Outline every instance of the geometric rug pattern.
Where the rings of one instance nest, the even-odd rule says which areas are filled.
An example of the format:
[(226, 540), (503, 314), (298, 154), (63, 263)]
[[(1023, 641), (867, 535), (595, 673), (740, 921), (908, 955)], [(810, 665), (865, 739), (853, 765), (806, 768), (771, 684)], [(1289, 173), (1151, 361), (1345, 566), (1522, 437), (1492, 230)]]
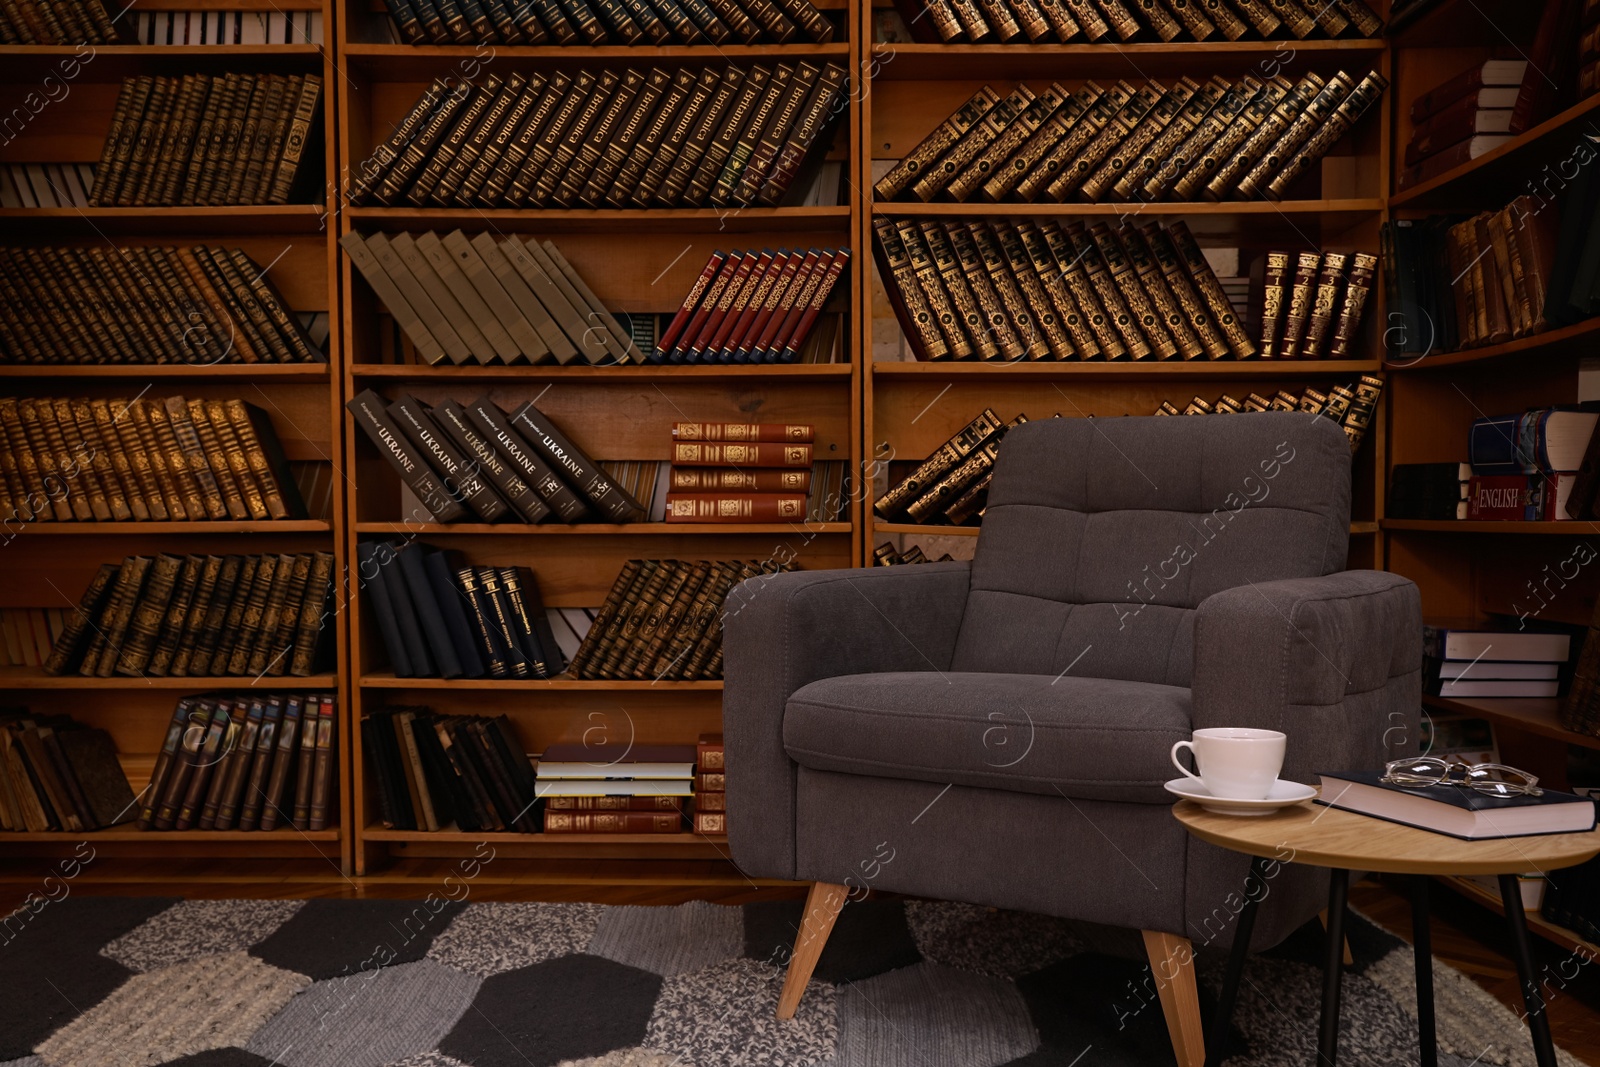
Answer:
[[(794, 1020), (779, 1022), (773, 1015), (803, 905), (798, 900), (731, 907), (700, 902), (671, 907), (365, 900), (257, 901), (69, 897), (0, 920), (0, 1067), (1141, 1067), (1173, 1063), (1166, 1029), (1138, 933), (968, 905), (911, 901), (850, 902), (841, 914)], [(1322, 930), (1314, 923), (1247, 965), (1225, 1062), (1231, 1067), (1284, 1067), (1313, 1061), (1320, 999)], [(1355, 963), (1344, 975), (1340, 1058), (1363, 1067), (1409, 1067), (1417, 1061), (1411, 949), (1357, 916), (1347, 924)], [(1446, 1067), (1532, 1064), (1527, 1032), (1515, 1015), (1457, 971), (1435, 962), (1437, 1028)], [(1203, 1011), (1220, 986), (1221, 957), (1199, 955)]]

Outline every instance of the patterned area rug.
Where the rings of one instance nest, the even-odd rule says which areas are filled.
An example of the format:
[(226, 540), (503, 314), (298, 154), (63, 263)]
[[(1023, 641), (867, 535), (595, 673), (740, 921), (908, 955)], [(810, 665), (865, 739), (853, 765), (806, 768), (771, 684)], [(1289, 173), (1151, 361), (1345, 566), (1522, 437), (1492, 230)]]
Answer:
[[(782, 1024), (772, 1016), (801, 909), (798, 901), (731, 907), (697, 903), (675, 907), (327, 900), (296, 901), (68, 898), (0, 920), (0, 1067), (754, 1067), (1142, 1067), (1173, 1062), (1165, 1026), (1136, 933), (956, 904), (870, 901), (846, 906), (795, 1020)], [(1313, 1061), (1323, 939), (1314, 924), (1248, 965), (1229, 1053), (1230, 1067), (1274, 1067)], [(1409, 1067), (1417, 1059), (1410, 948), (1354, 916), (1350, 937), (1357, 964), (1345, 975), (1341, 1056), (1364, 1067)], [(1449, 1066), (1532, 1064), (1526, 1034), (1516, 1017), (1461, 974), (1436, 965), (1440, 1040)], [(1221, 960), (1201, 956), (1203, 997), (1219, 987)]]

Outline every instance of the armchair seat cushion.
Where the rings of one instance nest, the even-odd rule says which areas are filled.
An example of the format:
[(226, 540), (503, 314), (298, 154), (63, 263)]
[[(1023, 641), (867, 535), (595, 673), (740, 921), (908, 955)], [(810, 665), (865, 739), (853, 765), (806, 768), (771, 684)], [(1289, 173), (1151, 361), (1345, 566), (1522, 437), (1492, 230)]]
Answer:
[(855, 674), (816, 680), (792, 693), (783, 716), (783, 739), (788, 755), (803, 768), (1033, 793), (1077, 799), (1163, 804), (1173, 801), (1162, 784), (1177, 776), (1168, 758), (1172, 744), (1190, 736), (1190, 689), (1161, 684), (1070, 676), (928, 671)]

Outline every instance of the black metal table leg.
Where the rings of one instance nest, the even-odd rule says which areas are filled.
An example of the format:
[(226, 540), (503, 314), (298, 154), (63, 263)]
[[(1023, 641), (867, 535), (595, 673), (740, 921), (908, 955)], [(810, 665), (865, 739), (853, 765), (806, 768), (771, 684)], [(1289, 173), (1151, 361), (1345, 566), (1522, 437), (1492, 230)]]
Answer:
[(1205, 1041), (1206, 1049), (1205, 1067), (1216, 1067), (1222, 1062), (1224, 1045), (1231, 1023), (1257, 911), (1261, 900), (1266, 895), (1268, 859), (1262, 857), (1254, 857), (1245, 882), (1244, 903), (1240, 911), (1219, 1000)]
[(1437, 1041), (1434, 1008), (1429, 897), (1430, 876), (1411, 877), (1411, 899), (1420, 1067), (1437, 1067)]
[(1319, 1064), (1336, 1065), (1344, 937), (1344, 924), (1348, 892), (1349, 870), (1333, 869), (1330, 873), (1329, 898), (1323, 998), (1319, 1042)]
[(1536, 975), (1518, 879), (1515, 875), (1499, 875), (1499, 882), (1503, 905), (1511, 938), (1513, 954), (1522, 988), (1528, 1023), (1537, 1063), (1541, 1067), (1556, 1067), (1556, 1060), (1545, 1006)]

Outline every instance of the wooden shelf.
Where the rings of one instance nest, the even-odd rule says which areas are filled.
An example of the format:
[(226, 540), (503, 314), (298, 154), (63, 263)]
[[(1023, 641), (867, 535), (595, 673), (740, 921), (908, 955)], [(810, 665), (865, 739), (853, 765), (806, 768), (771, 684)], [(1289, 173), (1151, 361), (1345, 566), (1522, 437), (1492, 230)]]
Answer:
[(35, 365), (31, 364), (0, 364), (0, 378), (69, 378), (100, 379), (104, 378), (175, 379), (205, 377), (259, 380), (272, 383), (326, 383), (330, 381), (330, 370), (328, 364), (259, 364), (238, 363), (207, 366), (184, 364)]
[(35, 522), (20, 526), (14, 533), (26, 536), (49, 535), (110, 536), (145, 535), (185, 535), (202, 536), (240, 534), (277, 534), (332, 533), (332, 523), (318, 520), (283, 520), (279, 521), (131, 522)]
[[(1583, 952), (1590, 960), (1600, 955), (1600, 946), (1581, 937), (1573, 931), (1545, 920), (1538, 911), (1525, 909), (1526, 924), (1529, 931), (1570, 952)], [(1491, 892), (1480, 885), (1460, 876), (1440, 876), (1436, 880), (1471, 900), (1503, 916), (1504, 906), (1498, 893)]]
[(1460, 534), (1535, 535), (1582, 537), (1600, 533), (1600, 524), (1586, 520), (1531, 521), (1413, 520), (1407, 519), (1383, 519), (1380, 524), (1385, 531), (1405, 531)]
[(1218, 216), (1222, 217), (1263, 216), (1274, 219), (1292, 220), (1301, 217), (1321, 217), (1332, 214), (1372, 214), (1381, 212), (1385, 206), (1382, 198), (1352, 198), (1344, 199), (1287, 201), (1161, 202), (1132, 204), (1126, 203), (1014, 203), (994, 204), (985, 202), (873, 203), (873, 213), (885, 216), (1012, 218), (1049, 217), (1123, 217), (1131, 214), (1152, 217), (1177, 216), (1195, 217)]
[(325, 207), (314, 204), (283, 205), (162, 207), (100, 207), (0, 208), (0, 228), (15, 236), (36, 235), (55, 237), (98, 235), (158, 235), (317, 234), (327, 225)]
[(538, 380), (637, 380), (664, 381), (676, 379), (699, 381), (727, 381), (760, 378), (779, 380), (832, 381), (848, 382), (853, 369), (849, 364), (737, 364), (709, 366), (648, 363), (622, 366), (564, 365), (557, 364), (480, 366), (434, 366), (418, 364), (357, 364), (350, 369), (356, 379), (384, 381), (441, 381), (461, 380), (491, 382)]
[(1522, 183), (1545, 162), (1571, 152), (1587, 119), (1600, 107), (1600, 95), (1591, 95), (1571, 107), (1487, 153), (1443, 174), (1396, 193), (1389, 200), (1390, 209), (1437, 208), (1458, 203), (1476, 204), (1489, 200), (1501, 203), (1524, 191)]
[(779, 534), (849, 534), (852, 528), (849, 522), (817, 523), (804, 522), (768, 524), (662, 523), (601, 524), (566, 526), (561, 525), (477, 524), (426, 524), (399, 521), (395, 522), (360, 522), (354, 525), (357, 533), (398, 534), (425, 536), (473, 535), (514, 536), (589, 536), (593, 535), (662, 536)]
[(1008, 375), (1108, 379), (1261, 378), (1353, 376), (1379, 371), (1381, 364), (1376, 360), (1197, 360), (1193, 361), (1096, 361), (986, 362), (952, 361), (917, 362), (909, 361), (877, 361), (872, 364), (873, 375), (883, 377), (1003, 378)]
[[(981, 532), (981, 526), (945, 526), (875, 521), (872, 526), (873, 534), (903, 534), (923, 536), (964, 536), (977, 537)], [(1379, 531), (1379, 523), (1371, 521), (1351, 522), (1349, 530), (1351, 535), (1374, 534)]]
[(1487, 364), (1513, 357), (1523, 361), (1532, 359), (1547, 360), (1593, 355), (1597, 338), (1600, 334), (1600, 316), (1564, 327), (1515, 339), (1501, 344), (1385, 361), (1382, 368), (1389, 371), (1423, 371), (1474, 364)]
[(709, 836), (687, 832), (675, 834), (556, 834), (508, 832), (466, 832), (455, 830), (421, 831), (387, 829), (380, 826), (372, 826), (363, 831), (367, 840), (451, 843), (466, 843), (512, 841), (522, 844), (541, 842), (569, 844), (614, 844), (636, 846), (680, 846), (684, 844), (705, 843), (727, 846), (727, 839), (725, 835)]
[(59, 676), (44, 675), (37, 668), (21, 667), (0, 667), (0, 690), (30, 690), (75, 689), (110, 690), (149, 689), (202, 691), (254, 689), (265, 692), (288, 690), (322, 690), (338, 688), (338, 678), (331, 673), (305, 677), (275, 676), (228, 676), (160, 677), (145, 675), (134, 677), (120, 675), (84, 678), (75, 674)]
[(1588, 748), (1600, 748), (1600, 737), (1569, 730), (1561, 724), (1559, 714), (1561, 699), (1552, 697), (1488, 698), (1448, 698), (1424, 694), (1422, 699), (1425, 706), (1440, 711), (1483, 718), (1496, 725)]
[(852, 214), (848, 206), (822, 207), (618, 209), (476, 209), (357, 207), (346, 208), (344, 214), (364, 229), (389, 228), (416, 229), (470, 226), (543, 233), (599, 231), (642, 232), (738, 232), (782, 230), (804, 231), (847, 228)]
[(1237, 41), (1106, 44), (963, 44), (873, 43), (874, 80), (929, 80), (955, 77), (1011, 80), (1060, 77), (1068, 69), (1072, 78), (1126, 77), (1132, 79), (1196, 73), (1198, 60), (1208, 73), (1258, 73), (1261, 65), (1290, 46), (1298, 63), (1340, 66), (1369, 65), (1385, 48), (1382, 39)]
[(178, 831), (139, 830), (130, 824), (94, 831), (38, 831), (0, 832), (0, 848), (9, 843), (80, 842), (138, 842), (151, 844), (202, 843), (337, 843), (340, 837), (338, 827), (317, 830), (277, 829), (269, 831), (222, 831), (193, 829)]
[(694, 691), (719, 691), (723, 689), (723, 680), (675, 681), (626, 680), (590, 680), (559, 677), (551, 679), (444, 678), (402, 678), (389, 673), (366, 673), (359, 678), (360, 688), (527, 690), (576, 691), (654, 691), (667, 692)]

